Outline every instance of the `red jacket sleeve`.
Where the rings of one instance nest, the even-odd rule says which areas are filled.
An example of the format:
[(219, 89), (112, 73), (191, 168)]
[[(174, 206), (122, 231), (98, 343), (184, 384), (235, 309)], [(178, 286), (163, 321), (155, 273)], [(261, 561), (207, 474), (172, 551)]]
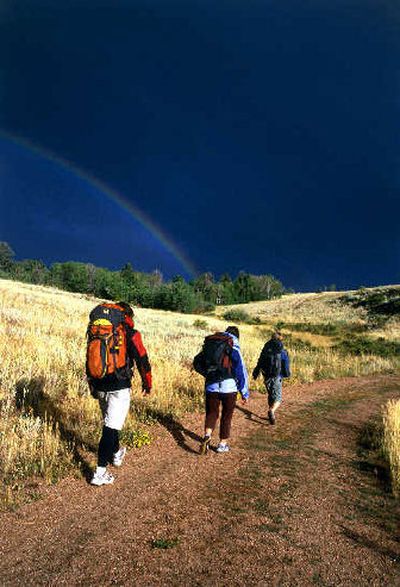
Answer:
[(134, 329), (130, 338), (130, 347), (129, 352), (131, 359), (135, 361), (142, 380), (142, 384), (144, 389), (150, 391), (152, 386), (152, 379), (151, 368), (148, 357), (147, 352), (144, 346), (140, 332)]

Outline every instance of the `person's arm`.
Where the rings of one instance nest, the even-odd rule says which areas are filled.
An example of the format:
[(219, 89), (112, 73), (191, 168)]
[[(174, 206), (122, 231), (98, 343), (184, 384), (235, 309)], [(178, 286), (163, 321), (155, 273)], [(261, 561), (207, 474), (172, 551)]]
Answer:
[(258, 377), (260, 372), (263, 364), (265, 364), (265, 355), (267, 351), (267, 343), (266, 343), (263, 348), (258, 359), (257, 364), (253, 371), (252, 376), (255, 381)]
[(92, 379), (88, 376), (87, 377), (87, 381), (89, 389), (91, 395), (94, 399), (98, 399), (98, 393), (93, 383)]
[(242, 399), (246, 401), (249, 397), (248, 380), (248, 376), (245, 364), (241, 354), (238, 349), (234, 348), (232, 351), (232, 366), (233, 374), (237, 384), (238, 389), (242, 397)]
[(290, 361), (289, 356), (286, 350), (283, 350), (281, 353), (282, 368), (281, 369), (283, 372), (282, 376), (285, 377), (289, 377), (291, 376), (290, 367)]
[(152, 379), (151, 368), (146, 350), (144, 346), (140, 332), (136, 330), (133, 330), (130, 336), (129, 354), (131, 359), (136, 363), (142, 382), (142, 386), (144, 393), (149, 394), (152, 387)]

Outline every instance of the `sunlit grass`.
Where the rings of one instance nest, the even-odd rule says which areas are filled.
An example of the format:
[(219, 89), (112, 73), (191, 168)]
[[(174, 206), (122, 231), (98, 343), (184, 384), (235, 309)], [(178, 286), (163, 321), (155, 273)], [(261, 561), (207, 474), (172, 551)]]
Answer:
[(383, 434), (384, 450), (387, 458), (389, 462), (392, 480), (393, 493), (398, 497), (400, 496), (400, 401), (391, 400), (387, 404), (384, 413), (384, 436)]

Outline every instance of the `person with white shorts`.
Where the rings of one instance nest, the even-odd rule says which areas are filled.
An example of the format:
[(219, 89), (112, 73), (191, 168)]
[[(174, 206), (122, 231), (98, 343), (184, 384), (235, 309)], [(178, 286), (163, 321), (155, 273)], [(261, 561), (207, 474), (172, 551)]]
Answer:
[(98, 450), (98, 460), (97, 467), (91, 480), (92, 485), (99, 486), (114, 483), (114, 476), (106, 470), (109, 464), (117, 467), (121, 466), (127, 451), (126, 447), (120, 447), (119, 434), (124, 424), (129, 411), (130, 403), (132, 368), (135, 362), (142, 380), (142, 388), (144, 395), (150, 394), (152, 385), (151, 368), (146, 351), (139, 331), (134, 329), (133, 316), (133, 310), (129, 305), (123, 302), (116, 303), (125, 312), (125, 320), (124, 325), (126, 333), (127, 353), (129, 361), (129, 368), (123, 376), (112, 373), (101, 378), (88, 377), (88, 382), (92, 395), (98, 399), (103, 418), (103, 428)]

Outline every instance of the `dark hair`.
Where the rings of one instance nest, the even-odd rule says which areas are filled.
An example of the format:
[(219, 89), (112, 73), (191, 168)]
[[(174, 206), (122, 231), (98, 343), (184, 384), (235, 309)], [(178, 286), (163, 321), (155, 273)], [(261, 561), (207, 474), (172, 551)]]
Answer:
[(225, 331), (239, 338), (239, 330), (237, 326), (228, 326)]
[(127, 303), (123, 301), (119, 301), (118, 300), (117, 305), (121, 307), (128, 316), (132, 318), (134, 316), (134, 312), (131, 306)]

